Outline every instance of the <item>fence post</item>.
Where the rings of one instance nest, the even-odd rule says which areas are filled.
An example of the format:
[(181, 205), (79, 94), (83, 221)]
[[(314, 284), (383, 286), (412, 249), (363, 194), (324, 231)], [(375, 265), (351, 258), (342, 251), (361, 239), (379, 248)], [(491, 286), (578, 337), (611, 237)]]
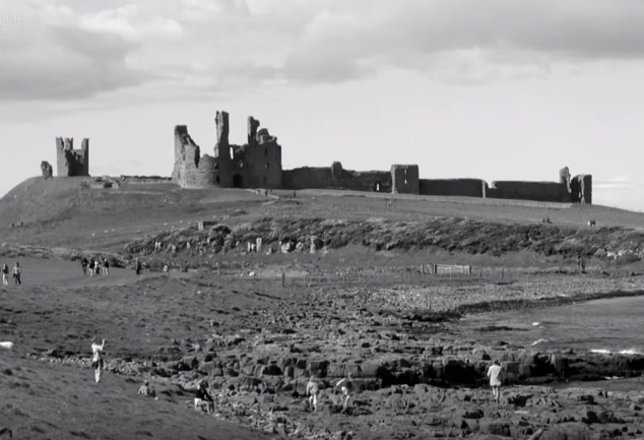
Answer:
[(282, 286), (283, 287), (285, 287), (286, 283), (286, 277), (284, 272), (282, 272), (281, 280)]
[(420, 267), (420, 271), (421, 275), (424, 275), (424, 265), (421, 264)]
[(470, 265), (469, 267), (468, 265), (469, 277), (473, 276), (472, 275), (472, 266)]

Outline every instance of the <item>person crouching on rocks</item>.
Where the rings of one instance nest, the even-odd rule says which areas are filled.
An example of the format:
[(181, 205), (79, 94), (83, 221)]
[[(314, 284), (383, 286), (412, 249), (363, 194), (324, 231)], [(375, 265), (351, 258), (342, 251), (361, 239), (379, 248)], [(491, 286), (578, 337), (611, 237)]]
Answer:
[(98, 338), (94, 338), (91, 345), (92, 353), (92, 358), (91, 365), (94, 370), (95, 374), (95, 382), (98, 383), (100, 382), (102, 376), (102, 372), (104, 365), (103, 354), (105, 339), (102, 339), (102, 343), (98, 345)]
[(141, 386), (138, 391), (138, 395), (142, 395), (148, 397), (156, 398), (156, 394), (155, 390), (151, 387), (148, 380), (144, 380), (144, 382)]
[(346, 412), (348, 408), (350, 398), (354, 388), (353, 380), (350, 372), (347, 377), (342, 379), (336, 383), (335, 388), (340, 390), (340, 399), (342, 406), (342, 412)]
[(494, 360), (492, 364), (489, 368), (487, 374), (489, 378), (489, 383), (492, 390), (494, 401), (499, 404), (500, 400), (500, 394), (501, 378), (502, 368), (498, 360)]
[(317, 411), (317, 405), (319, 397), (320, 390), (319, 389), (319, 385), (314, 374), (311, 374), (308, 382), (306, 388), (306, 394), (308, 397), (308, 403), (309, 409), (313, 411)]
[(208, 385), (207, 381), (204, 380), (200, 382), (195, 395), (194, 404), (194, 408), (200, 410), (205, 410), (209, 414), (214, 413), (214, 401), (207, 389)]

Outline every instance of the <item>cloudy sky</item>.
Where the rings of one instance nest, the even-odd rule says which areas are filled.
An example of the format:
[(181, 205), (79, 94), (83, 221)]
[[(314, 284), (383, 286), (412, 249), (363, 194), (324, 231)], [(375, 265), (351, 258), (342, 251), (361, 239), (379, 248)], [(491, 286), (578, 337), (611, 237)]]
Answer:
[(247, 115), (256, 116), (282, 143), (284, 167), (327, 166), (339, 159), (348, 170), (388, 169), (392, 163), (418, 163), (423, 178), (475, 177), (489, 180), (558, 180), (558, 169), (567, 165), (573, 174), (590, 173), (594, 179), (594, 202), (644, 211), (644, 175), (641, 171), (639, 147), (644, 139), (644, 2), (639, 0), (237, 0), (102, 0), (1, 0), (0, 15), (0, 195), (24, 179), (38, 174), (41, 159), (55, 164), (55, 136), (90, 138), (90, 172), (94, 175), (146, 174), (169, 175), (173, 165), (173, 125), (184, 124), (203, 151), (211, 153), (215, 140), (214, 111), (224, 109), (230, 113), (232, 143), (244, 143)]

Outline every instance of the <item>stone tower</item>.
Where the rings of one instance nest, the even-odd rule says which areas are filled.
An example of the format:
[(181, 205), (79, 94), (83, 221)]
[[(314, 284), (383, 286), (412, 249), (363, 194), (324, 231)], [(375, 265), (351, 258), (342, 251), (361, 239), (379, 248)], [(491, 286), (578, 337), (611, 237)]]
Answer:
[(57, 166), (57, 175), (60, 177), (85, 176), (89, 176), (89, 139), (86, 138), (82, 140), (81, 149), (77, 150), (73, 150), (73, 138), (66, 138), (58, 137), (56, 140)]

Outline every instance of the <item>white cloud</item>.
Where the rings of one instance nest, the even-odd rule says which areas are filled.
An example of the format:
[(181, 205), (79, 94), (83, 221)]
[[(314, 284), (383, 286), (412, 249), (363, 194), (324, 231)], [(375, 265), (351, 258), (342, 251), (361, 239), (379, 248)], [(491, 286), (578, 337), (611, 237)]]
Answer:
[(273, 83), (335, 83), (375, 76), (388, 69), (406, 69), (424, 73), (431, 79), (471, 84), (530, 75), (547, 75), (552, 64), (613, 60), (641, 60), (644, 56), (644, 3), (637, 0), (570, 0), (563, 2), (556, 0), (488, 0), (477, 2), (458, 0), (279, 0), (183, 0), (175, 2), (108, 0), (99, 3), (80, 0), (32, 0), (24, 3), (8, 0), (24, 15), (32, 18), (26, 24), (0, 29), (0, 52), (4, 71), (0, 73), (0, 95), (6, 99), (59, 99), (86, 97), (131, 86), (163, 84), (164, 89), (212, 91), (235, 87), (247, 90)]

